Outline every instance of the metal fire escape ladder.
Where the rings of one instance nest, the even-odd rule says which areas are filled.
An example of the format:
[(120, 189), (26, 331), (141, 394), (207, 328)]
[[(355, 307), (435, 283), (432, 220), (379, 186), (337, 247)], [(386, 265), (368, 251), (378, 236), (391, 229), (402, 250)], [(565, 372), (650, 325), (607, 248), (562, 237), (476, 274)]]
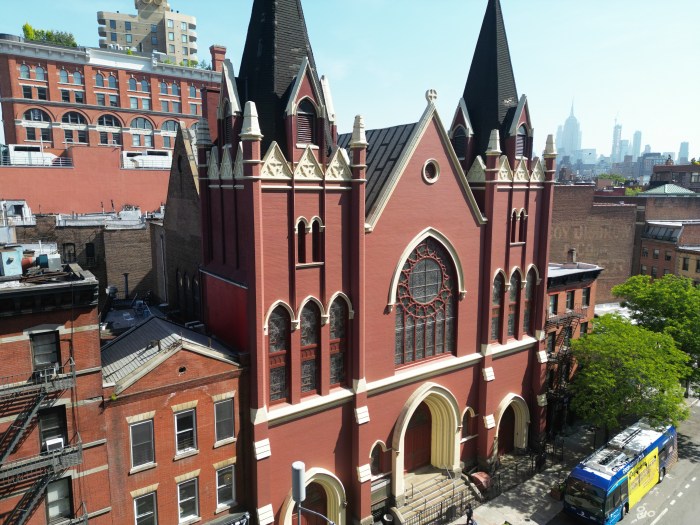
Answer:
[(9, 516), (6, 518), (5, 525), (24, 525), (31, 516), (35, 507), (44, 496), (44, 491), (54, 478), (55, 474), (53, 470), (49, 469), (43, 476), (39, 478), (36, 482), (25, 494)]
[(31, 422), (36, 415), (48, 393), (45, 388), (41, 388), (36, 393), (33, 399), (6, 431), (0, 439), (0, 466), (4, 464), (9, 455), (13, 452), (15, 447), (20, 441)]

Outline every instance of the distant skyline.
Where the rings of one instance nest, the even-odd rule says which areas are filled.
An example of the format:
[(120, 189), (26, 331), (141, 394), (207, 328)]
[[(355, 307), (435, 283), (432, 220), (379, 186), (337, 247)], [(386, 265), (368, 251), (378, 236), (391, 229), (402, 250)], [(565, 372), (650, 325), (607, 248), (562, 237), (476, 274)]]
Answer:
[[(696, 86), (700, 85), (700, 70), (695, 63), (700, 2), (696, 0), (589, 0), (585, 2), (541, 0), (501, 0), (518, 92), (528, 96), (535, 133), (535, 154), (541, 154), (547, 134), (555, 134), (569, 115), (572, 102), (581, 127), (583, 148), (595, 148), (599, 154), (610, 155), (615, 119), (622, 125), (622, 138), (631, 141), (636, 130), (642, 131), (642, 148), (649, 143), (655, 152), (678, 151), (682, 141), (690, 142), (690, 157), (700, 157), (700, 106), (695, 97)], [(445, 125), (449, 126), (464, 88), (487, 0), (356, 0), (350, 4), (339, 0), (302, 0), (319, 74), (329, 78), (340, 132), (350, 132), (354, 115), (362, 114), (369, 129), (417, 121), (425, 107), (424, 92), (431, 88), (438, 90), (437, 107)], [(33, 0), (29, 2), (5, 1), (0, 33), (20, 34), (25, 21), (36, 27), (73, 32), (79, 45), (98, 47), (97, 10), (135, 13), (134, 0)], [(196, 17), (200, 60), (209, 60), (209, 45), (223, 43), (237, 73), (253, 0), (171, 0), (171, 8)]]

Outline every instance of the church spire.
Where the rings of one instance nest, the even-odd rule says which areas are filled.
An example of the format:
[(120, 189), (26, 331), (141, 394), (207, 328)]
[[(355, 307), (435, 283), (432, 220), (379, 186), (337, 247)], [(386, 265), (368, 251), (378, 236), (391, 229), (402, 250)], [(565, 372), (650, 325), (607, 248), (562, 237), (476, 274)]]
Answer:
[(272, 141), (276, 141), (284, 151), (286, 143), (285, 111), (290, 93), (304, 58), (308, 60), (310, 70), (317, 83), (319, 82), (316, 67), (300, 0), (254, 0), (251, 17), (237, 82), (242, 107), (249, 101), (255, 102), (258, 110), (261, 130), (264, 136), (262, 147), (264, 152)]
[(501, 133), (501, 139), (505, 139), (516, 108), (519, 102), (501, 7), (499, 0), (489, 0), (471, 66), (464, 93), (464, 98), (474, 131), (475, 145), (475, 153), (480, 155), (485, 153), (488, 146), (491, 130), (498, 129)]
[(571, 108), (570, 117), (574, 117), (574, 100), (572, 100)]

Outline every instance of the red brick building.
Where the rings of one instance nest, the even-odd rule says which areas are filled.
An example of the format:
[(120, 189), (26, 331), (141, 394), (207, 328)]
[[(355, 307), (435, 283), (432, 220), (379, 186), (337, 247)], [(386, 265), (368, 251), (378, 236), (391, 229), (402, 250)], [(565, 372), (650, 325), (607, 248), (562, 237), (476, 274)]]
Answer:
[(547, 382), (548, 403), (547, 418), (547, 434), (552, 435), (557, 434), (568, 421), (568, 407), (571, 395), (567, 388), (574, 374), (576, 366), (570, 351), (570, 341), (590, 332), (595, 308), (597, 280), (603, 270), (599, 265), (577, 262), (576, 251), (572, 249), (567, 263), (550, 263), (547, 281), (548, 302), (545, 329), (546, 348), (548, 359)]
[[(532, 127), (526, 97), (517, 94), (499, 1), (489, 2), (464, 92), (447, 127), (435, 109), (436, 92), (428, 91), (425, 111), (417, 123), (368, 131), (358, 115), (351, 135), (337, 135), (328, 83), (318, 74), (299, 0), (255, 0), (238, 77), (224, 69), (221, 90), (208, 90), (204, 99), (206, 120), (198, 128), (199, 181), (203, 235), (203, 315), (207, 329), (223, 341), (250, 352), (249, 406), (252, 454), (247, 475), (247, 505), (258, 524), (292, 524), (290, 465), (297, 459), (306, 462), (307, 505), (341, 525), (350, 522), (372, 523), (373, 515), (391, 509), (400, 520), (409, 519), (421, 501), (409, 492), (415, 471), (432, 471), (437, 486), (475, 465), (493, 471), (498, 455), (541, 445), (545, 435), (547, 357), (544, 342), (548, 242), (556, 152), (550, 136), (543, 160), (532, 156)], [(447, 501), (452, 497), (446, 490), (435, 497)]]
[(102, 353), (104, 385), (104, 423), (108, 437), (109, 469), (113, 523), (188, 523), (194, 520), (210, 524), (231, 523), (243, 516), (239, 502), (245, 499), (246, 484), (242, 481), (243, 471), (237, 468), (237, 460), (241, 451), (239, 409), (242, 392), (239, 384), (240, 368), (235, 355), (223, 345), (203, 335), (156, 317), (152, 317), (104, 347)]
[(700, 246), (700, 220), (687, 220), (685, 221), (647, 221), (641, 236), (640, 264), (638, 273), (642, 275), (649, 275), (653, 278), (660, 278), (668, 274), (678, 275), (695, 279), (698, 278), (691, 274), (691, 257), (687, 252)]
[(146, 210), (155, 210), (165, 201), (170, 160), (178, 125), (193, 127), (202, 114), (201, 89), (218, 85), (226, 48), (211, 46), (213, 71), (177, 66), (161, 62), (158, 57), (91, 48), (72, 48), (28, 41), (12, 35), (0, 35), (0, 89), (6, 147), (3, 148), (0, 166), (0, 198), (25, 198), (35, 212), (93, 212), (102, 206), (120, 208), (125, 204), (137, 205)]
[[(48, 268), (38, 272), (1, 272), (0, 283), (0, 406), (0, 522), (15, 525), (57, 522), (76, 524), (83, 523), (100, 524), (111, 524), (107, 452), (105, 428), (101, 421), (102, 377), (101, 373), (97, 303), (97, 279), (76, 265), (64, 265), (51, 272)], [(12, 258), (21, 259), (21, 250), (6, 245), (1, 252), (4, 264)]]

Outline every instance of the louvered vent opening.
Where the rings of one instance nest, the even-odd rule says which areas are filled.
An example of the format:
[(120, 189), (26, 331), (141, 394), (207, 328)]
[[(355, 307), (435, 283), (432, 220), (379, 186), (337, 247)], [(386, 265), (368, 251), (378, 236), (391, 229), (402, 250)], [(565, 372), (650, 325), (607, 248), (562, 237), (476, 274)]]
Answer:
[(463, 127), (459, 127), (454, 133), (453, 137), (452, 142), (453, 147), (458, 158), (462, 159), (466, 157), (466, 133)]
[(314, 108), (310, 101), (304, 100), (299, 106), (297, 113), (297, 143), (312, 144), (316, 144), (315, 127), (315, 120), (316, 116)]

